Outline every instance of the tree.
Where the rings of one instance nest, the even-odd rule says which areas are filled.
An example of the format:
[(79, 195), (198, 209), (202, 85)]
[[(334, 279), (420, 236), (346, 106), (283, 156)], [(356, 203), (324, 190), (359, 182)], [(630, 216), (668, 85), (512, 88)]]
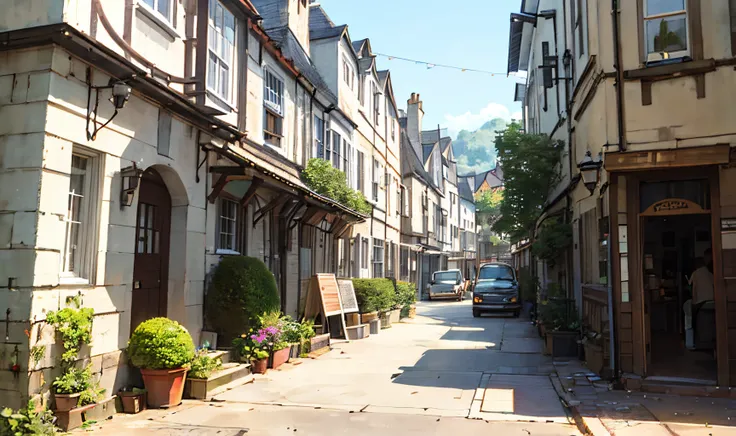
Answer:
[(507, 129), (496, 137), (495, 144), (504, 174), (504, 191), (500, 206), (500, 217), (493, 227), (495, 232), (509, 235), (512, 240), (519, 240), (531, 235), (552, 189), (560, 180), (559, 164), (561, 159), (563, 146), (560, 141), (553, 140), (546, 135), (529, 134), (522, 132), (520, 124), (513, 121)]
[(486, 226), (492, 226), (501, 216), (500, 208), (503, 197), (503, 191), (501, 187), (480, 192), (475, 195), (476, 212), (478, 217), (479, 224)]
[(367, 201), (363, 193), (355, 190), (349, 187), (345, 173), (333, 167), (330, 162), (319, 158), (313, 158), (308, 161), (307, 165), (302, 174), (304, 180), (307, 185), (316, 192), (326, 196), (339, 203), (360, 213), (368, 215), (372, 213), (372, 207)]

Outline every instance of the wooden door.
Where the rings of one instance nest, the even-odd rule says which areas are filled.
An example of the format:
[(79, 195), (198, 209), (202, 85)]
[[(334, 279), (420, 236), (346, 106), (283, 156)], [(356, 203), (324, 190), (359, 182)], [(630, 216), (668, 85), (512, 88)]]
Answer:
[(149, 169), (143, 175), (139, 191), (139, 198), (137, 216), (131, 316), (131, 332), (142, 322), (148, 319), (161, 316), (166, 316), (167, 308), (168, 275), (171, 209), (171, 200), (169, 192), (159, 174), (154, 169)]

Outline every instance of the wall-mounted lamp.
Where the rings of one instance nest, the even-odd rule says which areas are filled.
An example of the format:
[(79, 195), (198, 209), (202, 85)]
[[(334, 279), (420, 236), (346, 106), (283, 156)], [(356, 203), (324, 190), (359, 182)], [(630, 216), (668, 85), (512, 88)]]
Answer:
[(133, 165), (122, 169), (120, 172), (122, 181), (121, 198), (121, 208), (124, 206), (132, 206), (135, 193), (138, 187), (143, 171), (137, 167), (134, 162)]
[[(98, 132), (109, 124), (117, 115), (119, 110), (123, 108), (130, 97), (132, 91), (132, 87), (123, 81), (113, 81), (111, 80), (107, 86), (89, 86), (88, 94), (87, 117), (87, 138), (94, 141)], [(114, 112), (105, 123), (98, 127), (97, 118), (99, 107), (99, 92), (104, 89), (111, 89), (112, 97), (108, 100), (114, 105)], [(94, 105), (92, 105), (92, 91), (95, 90)], [(94, 127), (91, 132), (89, 125), (91, 121)]]
[(117, 81), (112, 86), (112, 102), (116, 110), (117, 109), (122, 109), (130, 97), (132, 90), (131, 86), (121, 81)]
[(599, 181), (600, 173), (600, 169), (602, 166), (602, 157), (600, 152), (595, 161), (593, 158), (590, 151), (587, 151), (585, 157), (578, 165), (584, 185), (592, 195)]

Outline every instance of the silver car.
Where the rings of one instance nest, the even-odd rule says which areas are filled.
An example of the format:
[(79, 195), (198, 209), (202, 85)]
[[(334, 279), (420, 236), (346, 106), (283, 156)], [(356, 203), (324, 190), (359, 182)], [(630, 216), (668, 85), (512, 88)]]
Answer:
[(430, 284), (428, 286), (429, 289), (428, 294), (429, 300), (438, 299), (457, 299), (458, 301), (462, 301), (465, 289), (465, 282), (460, 270), (456, 269), (444, 271), (438, 271), (433, 274)]

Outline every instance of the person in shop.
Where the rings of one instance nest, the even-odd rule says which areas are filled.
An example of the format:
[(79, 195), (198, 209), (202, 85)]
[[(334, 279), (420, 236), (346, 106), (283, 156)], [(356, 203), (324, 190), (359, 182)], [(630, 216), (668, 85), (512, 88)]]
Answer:
[(698, 266), (687, 280), (692, 290), (692, 298), (686, 301), (683, 309), (685, 313), (686, 343), (686, 348), (691, 349), (696, 348), (696, 338), (698, 333), (697, 329), (698, 325), (697, 321), (699, 312), (710, 302), (711, 306), (714, 299), (714, 290), (713, 267), (712, 251), (709, 247), (705, 252), (703, 258), (698, 260)]

